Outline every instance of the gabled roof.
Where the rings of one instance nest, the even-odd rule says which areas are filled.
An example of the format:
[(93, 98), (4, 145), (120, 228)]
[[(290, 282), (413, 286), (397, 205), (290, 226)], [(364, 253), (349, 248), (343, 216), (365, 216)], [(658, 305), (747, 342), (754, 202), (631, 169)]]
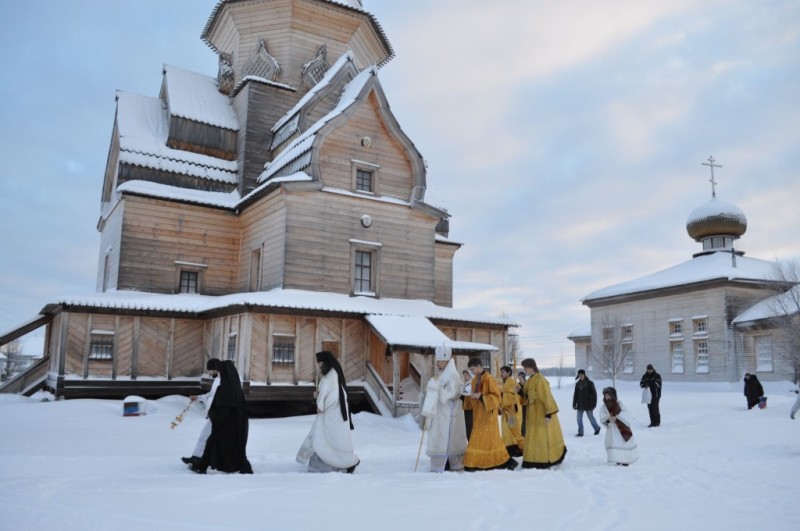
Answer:
[(336, 75), (346, 67), (349, 63), (355, 68), (353, 55), (352, 51), (348, 50), (326, 71), (322, 79), (303, 96), (284, 116), (279, 119), (271, 129), (273, 133), (276, 132), (294, 116), (300, 112), (317, 94), (327, 87)]
[(259, 177), (258, 182), (263, 183), (286, 167), (291, 167), (292, 172), (304, 169), (310, 162), (310, 157), (301, 165), (288, 166), (294, 161), (300, 159), (306, 154), (310, 152), (316, 138), (316, 134), (326, 125), (341, 114), (356, 102), (364, 87), (377, 73), (376, 67), (370, 67), (359, 73), (351, 82), (346, 85), (340, 98), (335, 108), (296, 138), (272, 161), (265, 165), (265, 170)]
[(756, 304), (736, 317), (732, 322), (735, 324), (742, 324), (791, 315), (798, 313), (800, 310), (798, 303), (800, 300), (800, 283), (786, 292), (766, 299)]
[(167, 146), (168, 128), (168, 119), (162, 102), (159, 98), (118, 91), (116, 95), (117, 103), (117, 131), (120, 148), (120, 162), (228, 183), (237, 183), (238, 163), (209, 156), (171, 148)]
[(229, 99), (226, 95), (219, 92), (216, 78), (169, 65), (164, 65), (163, 69), (168, 107), (171, 115), (229, 130), (238, 131), (239, 127), (238, 121)]
[(452, 340), (437, 328), (427, 318), (420, 316), (383, 315), (370, 315), (364, 317), (375, 332), (387, 345), (400, 347), (423, 348), (432, 349), (447, 343), (452, 349), (477, 351), (497, 351), (498, 348), (490, 344)]
[(769, 282), (774, 272), (774, 262), (740, 256), (735, 256), (735, 263), (731, 252), (720, 251), (714, 253), (697, 257), (664, 270), (629, 281), (613, 285), (593, 292), (582, 299), (583, 303), (606, 298), (626, 295), (718, 280), (749, 282)]
[(41, 313), (49, 313), (56, 305), (62, 305), (75, 309), (103, 309), (108, 310), (162, 312), (202, 317), (206, 313), (233, 307), (245, 306), (253, 308), (315, 311), (351, 314), (358, 316), (378, 315), (420, 316), (430, 319), (455, 322), (476, 323), (516, 327), (516, 323), (504, 317), (488, 317), (477, 313), (440, 306), (425, 300), (383, 299), (360, 296), (352, 297), (344, 294), (281, 289), (275, 289), (270, 291), (241, 293), (219, 296), (192, 294), (159, 294), (131, 291), (116, 291), (58, 298), (45, 307)]

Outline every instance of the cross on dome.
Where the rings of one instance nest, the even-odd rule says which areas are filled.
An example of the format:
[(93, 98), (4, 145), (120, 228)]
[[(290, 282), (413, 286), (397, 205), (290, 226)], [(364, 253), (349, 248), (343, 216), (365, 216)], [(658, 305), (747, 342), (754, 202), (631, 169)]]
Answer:
[(711, 177), (709, 181), (712, 185), (712, 198), (716, 197), (715, 188), (716, 182), (714, 178), (714, 167), (720, 168), (723, 166), (716, 164), (714, 164), (715, 160), (713, 156), (709, 156), (708, 161), (700, 164), (704, 165), (709, 166), (711, 173)]

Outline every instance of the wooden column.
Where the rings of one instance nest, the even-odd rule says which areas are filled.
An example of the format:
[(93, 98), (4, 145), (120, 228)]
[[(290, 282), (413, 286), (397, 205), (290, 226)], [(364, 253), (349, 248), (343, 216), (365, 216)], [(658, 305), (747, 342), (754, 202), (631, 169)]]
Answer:
[(300, 354), (300, 338), (301, 328), (300, 324), (301, 318), (299, 317), (295, 317), (295, 338), (294, 342), (295, 346), (294, 361), (292, 369), (293, 369), (293, 381), (296, 386), (298, 383), (298, 377)]
[(116, 315), (115, 319), (114, 330), (115, 331), (112, 350), (112, 374), (111, 376), (112, 380), (116, 380), (118, 368), (117, 360), (118, 350), (118, 345), (120, 330), (120, 317)]
[(68, 328), (69, 314), (64, 311), (61, 315), (60, 325), (59, 354), (58, 375), (63, 377), (65, 374), (65, 368), (67, 352)]
[(398, 359), (394, 352), (391, 352), (392, 360), (392, 384), (393, 416), (397, 417), (396, 416), (397, 412), (397, 402), (399, 401), (400, 375), (400, 370), (399, 366)]
[(170, 327), (169, 338), (167, 346), (167, 352), (166, 367), (167, 379), (171, 381), (173, 374), (173, 364), (174, 348), (175, 326), (175, 320), (173, 317), (170, 321)]
[[(250, 381), (251, 352), (252, 350), (252, 328), (253, 326), (251, 313), (246, 313), (240, 321), (241, 343), (242, 341), (242, 377), (243, 381)], [(242, 325), (242, 319), (245, 322)]]
[(346, 320), (342, 317), (341, 324), (341, 329), (340, 352), (340, 364), (344, 373), (346, 374)]
[(131, 376), (131, 380), (136, 380), (138, 373), (138, 360), (139, 350), (140, 328), (140, 317), (134, 317), (133, 328), (131, 363), (130, 372)]
[(82, 373), (84, 379), (88, 378), (89, 359), (89, 355), (91, 347), (91, 340), (92, 318), (92, 314), (87, 315), (86, 329), (86, 333), (83, 356)]
[(273, 322), (272, 315), (268, 315), (267, 338), (267, 351), (266, 355), (267, 369), (267, 385), (271, 385), (272, 375), (272, 363), (273, 341)]

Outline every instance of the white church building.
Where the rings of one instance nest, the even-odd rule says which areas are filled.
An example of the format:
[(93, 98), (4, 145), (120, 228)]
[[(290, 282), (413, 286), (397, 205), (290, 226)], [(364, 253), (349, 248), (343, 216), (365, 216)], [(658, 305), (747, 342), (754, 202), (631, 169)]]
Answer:
[(665, 380), (686, 381), (739, 381), (746, 372), (756, 373), (761, 380), (795, 380), (797, 367), (787, 335), (769, 319), (776, 311), (771, 299), (793, 286), (776, 280), (775, 262), (749, 257), (733, 243), (746, 232), (747, 218), (741, 209), (717, 198), (712, 187), (712, 199), (690, 212), (685, 229), (703, 248), (690, 259), (660, 271), (591, 292), (581, 300), (590, 310), (590, 328), (571, 333), (568, 338), (574, 342), (576, 365), (597, 378), (607, 377), (609, 371), (606, 353), (613, 343), (619, 352), (618, 379), (635, 381), (644, 373), (648, 364), (652, 364)]

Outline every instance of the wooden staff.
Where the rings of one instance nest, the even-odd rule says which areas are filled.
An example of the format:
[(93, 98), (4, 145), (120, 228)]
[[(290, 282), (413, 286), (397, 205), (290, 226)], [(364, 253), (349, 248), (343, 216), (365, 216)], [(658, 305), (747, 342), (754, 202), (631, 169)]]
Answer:
[(427, 430), (428, 421), (428, 417), (424, 417), (424, 423), (421, 436), (420, 441), (418, 452), (415, 465), (414, 472), (416, 472), (418, 467), (419, 460), (420, 458), (422, 445), (425, 434)]
[(171, 423), (170, 428), (174, 430), (178, 425), (180, 425), (183, 420), (184, 416), (192, 405), (193, 401), (192, 402), (191, 398), (189, 404), (185, 407), (181, 413), (177, 415)]

